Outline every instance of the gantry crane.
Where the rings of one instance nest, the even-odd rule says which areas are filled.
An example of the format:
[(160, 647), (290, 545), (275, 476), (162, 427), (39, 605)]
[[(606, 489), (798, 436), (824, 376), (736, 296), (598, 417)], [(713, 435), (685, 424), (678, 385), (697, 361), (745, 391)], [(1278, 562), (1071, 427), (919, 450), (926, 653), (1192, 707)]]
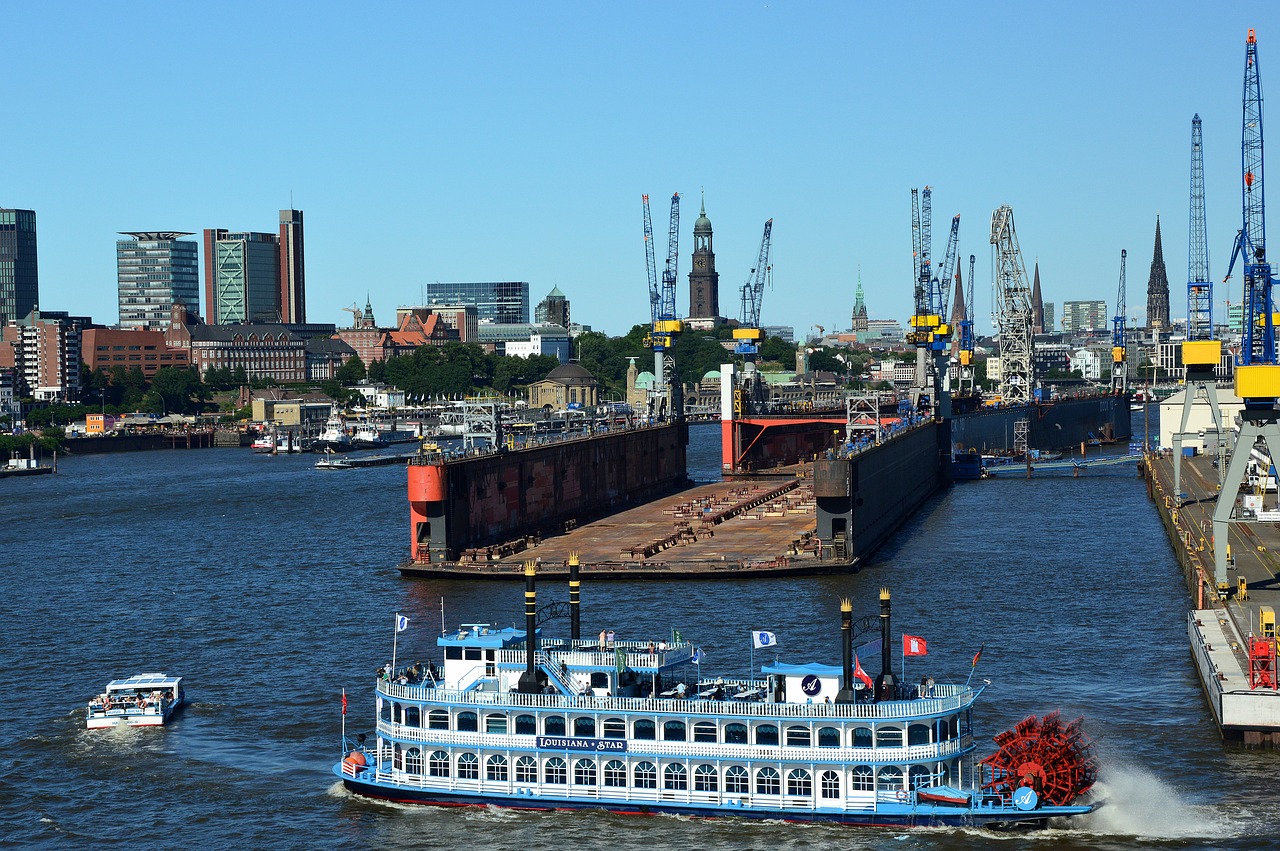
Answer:
[[(1215, 455), (1221, 455), (1226, 439), (1217, 398), (1214, 371), (1221, 361), (1221, 342), (1214, 338), (1213, 317), (1213, 285), (1210, 277), (1205, 210), (1205, 193), (1201, 119), (1197, 113), (1192, 120), (1190, 190), (1187, 339), (1183, 344), (1183, 361), (1186, 372), (1186, 385), (1180, 429), (1173, 434), (1174, 456), (1174, 493), (1181, 495), (1182, 444), (1184, 437), (1189, 436), (1188, 427), (1193, 407), (1201, 395), (1205, 397), (1211, 413), (1213, 428), (1204, 430), (1204, 445), (1207, 450), (1212, 440)], [(1225, 474), (1225, 465), (1219, 460), (1219, 478)]]
[(644, 341), (645, 346), (653, 348), (655, 361), (655, 386), (651, 402), (652, 414), (662, 416), (664, 407), (677, 419), (683, 416), (680, 384), (671, 352), (675, 338), (682, 331), (682, 323), (676, 313), (675, 302), (678, 260), (679, 193), (672, 193), (667, 256), (660, 288), (656, 274), (652, 227), (648, 194), (643, 195), (644, 235), (651, 310), (651, 331)]
[(1127, 392), (1127, 341), (1126, 317), (1127, 309), (1126, 284), (1126, 263), (1127, 251), (1122, 248), (1118, 289), (1113, 322), (1112, 370), (1111, 385), (1113, 393), (1122, 395)]
[(1262, 102), (1255, 30), (1250, 29), (1247, 34), (1243, 100), (1242, 141), (1242, 227), (1236, 241), (1228, 271), (1228, 280), (1238, 255), (1244, 255), (1244, 307), (1242, 344), (1235, 371), (1235, 395), (1244, 401), (1240, 430), (1222, 485), (1213, 518), (1216, 589), (1220, 597), (1225, 597), (1228, 588), (1227, 575), (1230, 524), (1248, 522), (1235, 511), (1239, 490), (1244, 485), (1252, 447), (1261, 442), (1272, 459), (1280, 448), (1280, 414), (1274, 405), (1280, 394), (1280, 368), (1276, 355), (1272, 290), (1274, 282), (1265, 251), (1265, 208), (1264, 203)]
[(746, 360), (752, 361), (759, 352), (759, 345), (764, 336), (760, 326), (763, 291), (771, 269), (770, 263), (772, 217), (765, 224), (756, 264), (750, 271), (747, 279), (741, 289), (741, 326), (733, 330), (736, 354), (743, 355)]
[[(916, 346), (917, 354), (912, 404), (919, 411), (927, 410), (936, 417), (950, 416), (949, 389), (946, 382), (950, 329), (946, 319), (946, 297), (944, 283), (933, 276), (931, 258), (931, 187), (927, 186), (921, 191), (912, 188), (912, 214), (914, 290), (914, 313), (911, 318), (908, 342)], [(949, 257), (953, 260), (958, 232), (958, 215), (953, 220), (948, 246)], [(950, 262), (945, 260), (939, 267), (945, 276), (950, 271)]]

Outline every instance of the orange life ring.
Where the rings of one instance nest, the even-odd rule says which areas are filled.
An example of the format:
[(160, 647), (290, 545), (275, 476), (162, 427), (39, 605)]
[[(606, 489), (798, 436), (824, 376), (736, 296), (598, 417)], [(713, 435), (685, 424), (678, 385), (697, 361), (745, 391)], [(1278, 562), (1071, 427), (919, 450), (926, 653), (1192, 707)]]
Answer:
[(908, 793), (902, 789), (898, 789), (896, 792), (896, 797), (899, 802), (906, 802), (908, 799)]

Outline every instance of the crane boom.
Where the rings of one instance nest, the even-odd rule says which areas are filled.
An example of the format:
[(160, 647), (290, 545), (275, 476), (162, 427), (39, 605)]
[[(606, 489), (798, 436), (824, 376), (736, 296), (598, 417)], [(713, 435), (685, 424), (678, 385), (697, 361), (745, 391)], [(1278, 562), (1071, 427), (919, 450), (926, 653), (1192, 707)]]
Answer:
[[(944, 275), (950, 274), (952, 270), (956, 268), (956, 256), (958, 244), (958, 230), (960, 217), (958, 213), (952, 220), (947, 245), (942, 262), (936, 267)], [(931, 282), (930, 295), (930, 307), (932, 312), (940, 317), (947, 317), (949, 314), (947, 301), (950, 290), (945, 284), (945, 279), (933, 278)]]
[(676, 320), (676, 290), (678, 259), (679, 223), (679, 193), (672, 193), (668, 240), (668, 252), (663, 277), (661, 299), (660, 319), (670, 321)]
[(1188, 341), (1209, 340), (1213, 338), (1213, 287), (1209, 271), (1209, 257), (1206, 232), (1205, 193), (1201, 119), (1197, 113), (1192, 119), (1192, 150), (1190, 184), (1190, 211), (1188, 253), (1188, 321), (1187, 337)]
[(1119, 280), (1115, 314), (1113, 318), (1112, 377), (1112, 389), (1122, 393), (1127, 390), (1126, 327), (1127, 300), (1126, 287), (1126, 263), (1127, 251), (1122, 248)]
[(760, 328), (760, 322), (763, 292), (770, 269), (769, 260), (771, 248), (772, 217), (764, 225), (763, 234), (756, 263), (749, 273), (747, 280), (741, 288), (742, 327), (733, 330), (733, 336), (736, 342), (734, 352), (750, 358), (759, 352), (759, 343), (764, 336)]
[(642, 197), (643, 204), (644, 236), (651, 314), (651, 322), (655, 323), (659, 320), (660, 295), (656, 273), (655, 256), (649, 200), (649, 196), (645, 193)]

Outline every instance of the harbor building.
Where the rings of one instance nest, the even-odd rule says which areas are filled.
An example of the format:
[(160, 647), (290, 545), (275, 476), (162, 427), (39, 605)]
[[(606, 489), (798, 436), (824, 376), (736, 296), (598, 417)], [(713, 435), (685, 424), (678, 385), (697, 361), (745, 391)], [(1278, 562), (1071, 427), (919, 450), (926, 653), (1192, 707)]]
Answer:
[(1062, 330), (1069, 335), (1087, 333), (1106, 330), (1108, 326), (1107, 310), (1105, 301), (1099, 300), (1073, 300), (1063, 302)]
[(178, 303), (196, 312), (199, 307), (199, 246), (197, 242), (180, 238), (192, 235), (188, 232), (155, 231), (151, 232), (121, 232), (130, 239), (117, 240), (117, 258), (119, 326), (124, 329), (142, 329), (163, 330), (170, 320), (172, 307)]
[(719, 310), (718, 291), (719, 275), (715, 268), (715, 257), (713, 249), (713, 229), (705, 211), (705, 200), (703, 200), (700, 214), (694, 225), (694, 247), (692, 263), (693, 268), (689, 275), (690, 308), (685, 325), (695, 330), (708, 330), (722, 323)]
[(36, 217), (34, 211), (19, 209), (0, 209), (0, 326), (24, 317), (37, 307), (39, 301), (38, 280)]
[(507, 324), (481, 323), (478, 327), (477, 341), (488, 351), (503, 355), (526, 357), (534, 355), (549, 355), (557, 357), (563, 364), (570, 360), (570, 335), (567, 328), (554, 324), (520, 323)]
[(570, 324), (570, 303), (558, 286), (554, 288), (537, 306), (534, 312), (534, 322), (538, 324), (554, 324), (568, 328)]
[(299, 324), (306, 323), (305, 290), (305, 268), (303, 226), (303, 213), (300, 209), (279, 210), (279, 276), (280, 320), (286, 323)]
[(529, 282), (428, 282), (425, 286), (425, 302), (434, 309), (436, 305), (475, 305), (479, 322), (486, 320), (496, 323), (527, 323), (530, 319)]
[(446, 326), (458, 332), (458, 341), (465, 343), (478, 341), (479, 333), (478, 328), (480, 320), (479, 308), (474, 304), (452, 303), (433, 303), (428, 307), (401, 307), (397, 309), (397, 322), (400, 322), (405, 314), (416, 310), (429, 310), (432, 314), (437, 315)]
[(0, 330), (0, 367), (14, 370), (19, 395), (29, 395), (38, 400), (70, 402), (78, 401), (81, 387), (81, 330), (92, 321), (87, 317), (73, 317), (65, 312), (44, 312), (34, 309), (24, 318), (6, 322)]
[(190, 366), (190, 352), (186, 349), (169, 347), (166, 341), (166, 332), (159, 330), (135, 329), (115, 329), (94, 327), (81, 330), (81, 357), (90, 372), (108, 372), (118, 365), (127, 369), (140, 368), (145, 379), (150, 380), (161, 367), (185, 368)]
[(251, 232), (233, 232), (223, 229), (207, 229), (203, 231), (205, 252), (204, 262), (206, 317), (210, 324), (232, 324), (250, 321), (282, 322), (281, 286), (282, 276), (280, 265), (281, 253), (279, 237), (275, 234)]
[(380, 350), (375, 359), (385, 360), (399, 355), (410, 355), (418, 348), (425, 345), (442, 345), (448, 342), (460, 340), (457, 331), (444, 322), (441, 317), (428, 308), (415, 308), (407, 311), (397, 311), (398, 325), (396, 329), (384, 332), (380, 340)]
[(593, 407), (599, 404), (599, 383), (589, 371), (576, 363), (567, 363), (555, 368), (541, 381), (530, 383), (529, 388), (529, 408), (548, 408), (552, 410), (564, 410), (570, 405), (585, 407)]

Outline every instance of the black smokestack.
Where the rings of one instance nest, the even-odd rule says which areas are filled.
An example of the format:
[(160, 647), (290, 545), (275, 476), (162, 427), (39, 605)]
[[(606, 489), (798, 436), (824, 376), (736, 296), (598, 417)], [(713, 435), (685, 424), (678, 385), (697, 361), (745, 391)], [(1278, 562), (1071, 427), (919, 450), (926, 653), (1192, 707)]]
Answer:
[(836, 698), (836, 703), (854, 703), (856, 698), (853, 679), (852, 603), (848, 598), (841, 600), (841, 636), (843, 656), (843, 674), (841, 688)]
[(580, 557), (578, 552), (571, 552), (568, 559), (569, 573), (569, 596), (571, 627), (571, 640), (576, 641), (580, 638)]
[(895, 681), (891, 669), (890, 621), (891, 611), (890, 592), (888, 588), (882, 588), (880, 592), (880, 616), (882, 652), (882, 667), (880, 675), (876, 678), (876, 700), (893, 700), (896, 695)]
[(525, 592), (526, 612), (526, 670), (521, 676), (518, 683), (518, 692), (526, 694), (536, 694), (542, 690), (538, 680), (535, 657), (537, 650), (536, 625), (536, 602), (535, 579), (536, 571), (534, 562), (528, 560), (525, 565), (526, 588)]

